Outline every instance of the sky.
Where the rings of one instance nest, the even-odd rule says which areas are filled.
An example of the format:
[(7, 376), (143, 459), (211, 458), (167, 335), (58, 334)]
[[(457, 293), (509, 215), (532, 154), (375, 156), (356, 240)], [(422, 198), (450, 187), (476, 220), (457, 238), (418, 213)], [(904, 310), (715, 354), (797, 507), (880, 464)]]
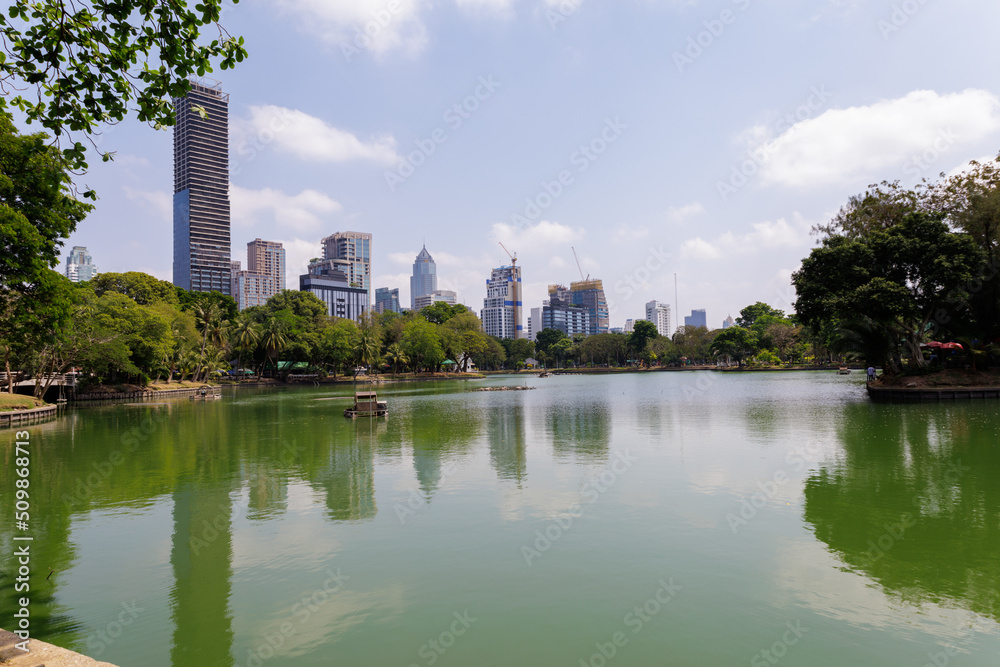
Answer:
[[(222, 23), (231, 34), (244, 36), (250, 57), (235, 69), (211, 73), (229, 95), (233, 258), (246, 262), (246, 243), (256, 238), (282, 242), (287, 250), (287, 285), (293, 289), (325, 236), (341, 230), (373, 233), (373, 287), (399, 287), (401, 303), (408, 304), (411, 264), (424, 243), (436, 261), (440, 285), (478, 313), (491, 269), (510, 263), (501, 241), (522, 265), (525, 310), (540, 306), (550, 283), (568, 284), (584, 275), (603, 280), (614, 328), (643, 315), (646, 301), (669, 302), (675, 315), (705, 308), (710, 328), (757, 300), (792, 311), (791, 274), (817, 243), (811, 225), (828, 221), (851, 196), (884, 179), (911, 186), (1000, 152), (1000, 41), (1000, 3), (981, 0), (246, 0), (223, 11)], [(91, 170), (77, 181), (99, 191), (98, 206), (65, 244), (87, 246), (101, 272), (143, 271), (169, 281), (172, 276), (172, 132), (131, 120), (105, 130), (97, 143), (117, 156), (111, 164), (91, 158)]]

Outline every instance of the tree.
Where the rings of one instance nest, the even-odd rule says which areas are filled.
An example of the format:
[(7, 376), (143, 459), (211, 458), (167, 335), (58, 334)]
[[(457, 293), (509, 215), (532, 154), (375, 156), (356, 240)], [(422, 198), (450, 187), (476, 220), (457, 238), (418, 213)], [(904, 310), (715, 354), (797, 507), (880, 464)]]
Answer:
[(752, 328), (756, 321), (761, 318), (766, 316), (770, 316), (778, 320), (783, 320), (785, 317), (783, 311), (776, 309), (765, 303), (761, 302), (757, 302), (740, 310), (740, 317), (736, 319), (736, 325), (746, 328)]
[(400, 343), (393, 343), (388, 347), (386, 355), (387, 360), (392, 364), (394, 375), (398, 373), (398, 369), (399, 365), (408, 363), (408, 359)]
[(244, 316), (237, 319), (232, 327), (229, 334), (231, 344), (238, 351), (237, 364), (237, 373), (242, 373), (242, 356), (245, 351), (249, 351), (256, 347), (261, 337), (261, 329), (250, 317)]
[(278, 367), (278, 356), (288, 343), (288, 339), (284, 332), (285, 326), (279, 319), (272, 319), (267, 324), (262, 334), (261, 343), (265, 350), (266, 356), (266, 360), (272, 361), (275, 372), (277, 375)]
[(561, 340), (569, 338), (566, 333), (557, 329), (547, 328), (542, 330), (537, 334), (535, 342), (536, 348), (539, 352), (548, 353), (552, 346)]
[(655, 324), (646, 320), (639, 320), (634, 323), (634, 327), (632, 332), (629, 336), (628, 343), (630, 349), (640, 358), (645, 354), (650, 341), (654, 339), (659, 335)]
[(432, 323), (437, 324), (442, 324), (461, 313), (470, 312), (467, 307), (462, 304), (458, 304), (450, 305), (442, 301), (438, 301), (420, 310), (420, 315)]
[(883, 183), (870, 185), (864, 193), (850, 197), (848, 202), (829, 223), (814, 226), (812, 230), (814, 234), (819, 234), (826, 238), (833, 236), (841, 236), (854, 240), (863, 238), (874, 232), (887, 230), (903, 221), (907, 216), (920, 210), (920, 197), (913, 191), (901, 187), (899, 181)]
[(135, 302), (141, 305), (147, 305), (160, 302), (179, 304), (177, 293), (174, 285), (170, 283), (141, 272), (127, 272), (125, 273), (103, 273), (88, 281), (97, 296), (101, 296), (107, 292), (116, 292), (132, 298)]
[[(0, 60), (0, 78), (10, 89), (35, 91), (35, 95), (17, 94), (8, 103), (25, 114), (29, 123), (38, 122), (58, 139), (67, 138), (74, 142), (62, 151), (73, 170), (86, 168), (85, 145), (73, 139), (73, 133), (96, 134), (102, 124), (122, 121), (133, 109), (139, 120), (158, 126), (173, 126), (175, 119), (171, 98), (185, 96), (190, 89), (190, 78), (212, 72), (216, 60), (223, 70), (231, 68), (247, 56), (242, 37), (232, 37), (219, 25), (218, 38), (208, 42), (202, 29), (219, 21), (223, 0), (203, 0), (193, 8), (184, 0), (165, 2), (126, 0), (111, 2), (92, 0), (15, 0), (0, 21), (6, 57)], [(101, 157), (107, 161), (112, 155), (106, 152)], [(0, 110), (6, 107), (8, 100), (2, 100)]]
[(739, 326), (724, 329), (715, 336), (710, 345), (711, 352), (717, 357), (724, 357), (736, 361), (741, 367), (744, 359), (755, 354), (758, 348), (758, 341), (756, 335), (746, 328)]
[(984, 260), (983, 254), (968, 235), (951, 232), (939, 216), (918, 213), (907, 216), (903, 222), (886, 230), (873, 232), (864, 238), (855, 240), (842, 236), (833, 236), (823, 241), (822, 247), (813, 250), (792, 277), (798, 295), (795, 308), (801, 320), (815, 330), (832, 319), (848, 322), (862, 318), (874, 325), (856, 329), (859, 334), (873, 337), (866, 347), (879, 349), (878, 339), (890, 340), (891, 348), (882, 359), (869, 359), (893, 372), (899, 370), (900, 347), (905, 346), (913, 365), (925, 365), (919, 346), (935, 318), (940, 321), (938, 310), (948, 303), (958, 304)]
[(434, 371), (445, 359), (435, 325), (421, 318), (416, 318), (405, 326), (402, 344), (404, 352), (418, 372), (422, 367)]
[(49, 280), (46, 272), (58, 264), (62, 239), (67, 238), (93, 207), (75, 199), (70, 193), (71, 183), (66, 162), (58, 151), (45, 145), (46, 137), (40, 134), (18, 135), (9, 114), (0, 113), (0, 231), (0, 296), (16, 291), (31, 300), (38, 297), (32, 293), (40, 288), (40, 283)]

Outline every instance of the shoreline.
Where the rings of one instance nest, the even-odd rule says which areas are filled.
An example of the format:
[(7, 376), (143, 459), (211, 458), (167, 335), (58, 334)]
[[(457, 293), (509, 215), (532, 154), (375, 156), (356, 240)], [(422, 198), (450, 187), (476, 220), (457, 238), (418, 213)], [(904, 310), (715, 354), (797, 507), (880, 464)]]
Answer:
[(16, 646), (23, 641), (16, 634), (0, 629), (0, 663), (6, 667), (36, 667), (41, 664), (47, 667), (118, 667), (110, 663), (99, 661), (79, 653), (51, 644), (33, 638), (28, 640), (28, 652), (23, 651)]

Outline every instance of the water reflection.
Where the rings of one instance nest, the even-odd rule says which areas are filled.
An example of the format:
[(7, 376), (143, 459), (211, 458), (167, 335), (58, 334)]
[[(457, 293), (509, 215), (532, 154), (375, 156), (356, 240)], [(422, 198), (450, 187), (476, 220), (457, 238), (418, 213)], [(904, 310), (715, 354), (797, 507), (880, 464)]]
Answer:
[(518, 481), (519, 486), (526, 476), (526, 435), (524, 406), (520, 403), (512, 406), (499, 406), (488, 409), (487, 428), (491, 464), (499, 478)]
[(586, 461), (599, 463), (606, 461), (611, 438), (610, 406), (607, 402), (589, 401), (578, 401), (574, 402), (561, 402), (553, 405), (548, 413), (547, 426), (556, 458), (575, 457)]
[(1000, 621), (1000, 509), (1000, 488), (993, 473), (1000, 468), (1000, 449), (996, 445), (996, 417), (974, 404), (943, 406), (893, 406), (859, 404), (845, 407), (840, 434), (843, 450), (842, 460), (821, 468), (805, 482), (805, 519), (820, 540), (853, 569), (873, 579), (888, 592), (910, 603), (933, 602), (962, 607)]

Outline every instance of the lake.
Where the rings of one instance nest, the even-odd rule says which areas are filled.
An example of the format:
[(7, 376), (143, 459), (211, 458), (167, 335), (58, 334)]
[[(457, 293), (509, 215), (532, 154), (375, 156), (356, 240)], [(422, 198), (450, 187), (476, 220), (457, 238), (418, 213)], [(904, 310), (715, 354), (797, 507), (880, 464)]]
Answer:
[[(387, 419), (344, 419), (350, 386), (225, 390), (222, 401), (163, 400), (158, 403), (72, 408), (56, 421), (31, 427), (31, 619), (33, 636), (126, 667), (366, 665), (592, 665), (997, 665), (1000, 647), (1000, 403), (986, 401), (931, 405), (873, 405), (864, 394), (864, 375), (839, 376), (834, 371), (773, 373), (662, 372), (608, 376), (499, 377), (465, 382), (386, 384), (378, 390), (391, 409)], [(1, 625), (13, 630), (14, 540), (14, 430), (0, 431), (3, 567)], [(471, 392), (472, 387), (521, 384), (534, 391)]]

